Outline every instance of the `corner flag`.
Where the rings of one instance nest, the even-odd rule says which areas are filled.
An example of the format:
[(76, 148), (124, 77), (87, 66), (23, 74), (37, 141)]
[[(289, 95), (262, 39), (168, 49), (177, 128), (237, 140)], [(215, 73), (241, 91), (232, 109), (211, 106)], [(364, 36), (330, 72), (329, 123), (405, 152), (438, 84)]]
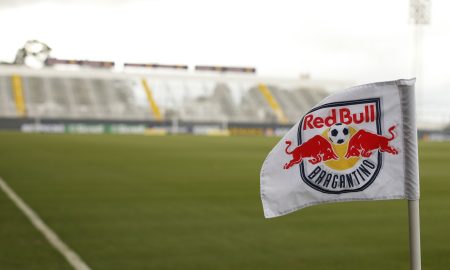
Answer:
[(261, 169), (261, 195), (265, 217), (270, 218), (286, 214), (308, 206), (325, 203), (358, 200), (373, 200), (402, 199), (415, 200), (419, 199), (418, 160), (414, 102), (414, 79), (382, 82), (354, 87), (341, 92), (333, 93), (309, 111), (299, 122), (294, 125), (268, 155)]
[(326, 203), (360, 200), (376, 200), (405, 199), (409, 200), (411, 257), (412, 270), (420, 269), (419, 208), (418, 209), (419, 189), (417, 134), (415, 120), (414, 79), (373, 83), (354, 87), (341, 92), (333, 93), (314, 107), (295, 124), (272, 150), (264, 161), (260, 174), (262, 203), (265, 217), (270, 218), (284, 215), (309, 206)]

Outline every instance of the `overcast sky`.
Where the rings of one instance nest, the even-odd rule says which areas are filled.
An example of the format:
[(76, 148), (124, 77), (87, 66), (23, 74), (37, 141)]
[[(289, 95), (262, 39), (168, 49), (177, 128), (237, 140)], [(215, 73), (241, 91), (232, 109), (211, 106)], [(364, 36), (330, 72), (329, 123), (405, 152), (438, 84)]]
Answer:
[[(379, 0), (375, 1), (353, 0), (331, 0), (287, 1), (283, 0), (257, 1), (231, 0), (152, 0), (148, 1), (90, 0), (66, 1), (0, 0), (0, 24), (2, 28), (2, 40), (0, 44), (0, 60), (12, 60), (17, 49), (30, 39), (37, 39), (45, 42), (53, 48), (53, 56), (60, 58), (74, 58), (138, 62), (150, 62), (182, 64), (240, 65), (255, 66), (260, 74), (268, 75), (297, 76), (301, 73), (310, 73), (313, 78), (337, 79), (359, 83), (413, 77), (413, 27), (409, 22), (409, 0)], [(432, 97), (427, 97), (428, 103), (448, 107), (450, 80), (446, 66), (450, 61), (450, 15), (450, 1), (432, 0), (432, 23), (424, 29), (423, 72), (420, 78), (423, 88), (434, 96), (447, 95), (431, 102)], [(450, 120), (450, 113), (447, 108), (445, 112)]]

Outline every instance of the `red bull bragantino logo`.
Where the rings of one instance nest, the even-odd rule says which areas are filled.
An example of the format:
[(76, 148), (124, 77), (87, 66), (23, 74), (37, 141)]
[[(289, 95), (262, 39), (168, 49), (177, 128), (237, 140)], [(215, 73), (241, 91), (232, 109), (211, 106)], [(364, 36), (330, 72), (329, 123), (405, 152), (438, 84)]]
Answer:
[(382, 127), (381, 102), (379, 98), (368, 99), (329, 103), (320, 106), (313, 109), (304, 116), (298, 127), (298, 138), (296, 147), (292, 147), (292, 141), (286, 141), (286, 153), (291, 159), (282, 167), (287, 170), (294, 168), (299, 168), (302, 180), (311, 187), (321, 192), (335, 194), (360, 191), (368, 187), (376, 178), (382, 166), (383, 154), (397, 155), (400, 151), (391, 144), (395, 142), (396, 135), (395, 130), (397, 125), (393, 124), (387, 127)]

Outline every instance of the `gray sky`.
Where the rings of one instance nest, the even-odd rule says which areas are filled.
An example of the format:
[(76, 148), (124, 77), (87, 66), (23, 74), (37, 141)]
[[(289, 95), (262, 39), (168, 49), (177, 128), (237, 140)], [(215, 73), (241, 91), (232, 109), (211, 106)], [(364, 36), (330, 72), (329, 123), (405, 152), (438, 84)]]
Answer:
[[(260, 74), (268, 75), (297, 76), (301, 73), (310, 73), (313, 78), (333, 79), (351, 81), (357, 84), (383, 80), (413, 77), (413, 27), (409, 22), (409, 0), (379, 0), (375, 1), (349, 0), (334, 1), (330, 0), (300, 1), (273, 0), (267, 1), (219, 0), (170, 0), (132, 1), (104, 0), (61, 1), (0, 0), (0, 23), (3, 37), (0, 46), (0, 60), (13, 60), (16, 49), (29, 39), (38, 39), (47, 43), (53, 48), (53, 56), (61, 58), (74, 58), (139, 62), (151, 62), (195, 65), (199, 64), (256, 66)], [(450, 54), (446, 52), (450, 44), (450, 2), (443, 0), (432, 0), (432, 23), (424, 29), (423, 66), (423, 76), (419, 78), (424, 89), (433, 95), (422, 94), (429, 112), (442, 107), (448, 107), (450, 78), (447, 74), (446, 63), (450, 62)], [(442, 108), (442, 114), (450, 120), (450, 110)]]

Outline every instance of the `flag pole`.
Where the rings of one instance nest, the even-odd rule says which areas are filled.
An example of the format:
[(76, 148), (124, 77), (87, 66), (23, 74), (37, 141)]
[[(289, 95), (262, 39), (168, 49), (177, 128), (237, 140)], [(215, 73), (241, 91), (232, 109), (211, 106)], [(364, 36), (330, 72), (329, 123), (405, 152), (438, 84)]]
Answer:
[(420, 238), (420, 225), (419, 204), (419, 200), (408, 200), (409, 224), (409, 232), (410, 254), (410, 264), (411, 270), (421, 270), (421, 261)]

